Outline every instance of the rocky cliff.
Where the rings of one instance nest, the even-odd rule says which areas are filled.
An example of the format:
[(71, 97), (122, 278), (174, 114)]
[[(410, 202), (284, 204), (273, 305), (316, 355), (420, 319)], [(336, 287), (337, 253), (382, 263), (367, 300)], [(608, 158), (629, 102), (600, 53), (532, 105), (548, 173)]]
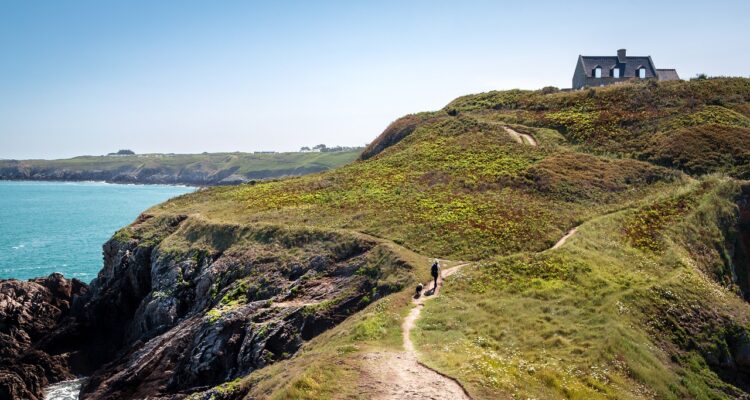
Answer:
[(86, 292), (87, 286), (76, 279), (68, 280), (58, 274), (53, 274), (46, 278), (40, 278), (28, 281), (8, 280), (0, 280), (0, 399), (41, 399), (43, 388), (49, 383), (72, 378), (70, 360), (67, 354), (45, 352), (44, 345), (45, 337), (56, 329), (59, 323), (70, 314), (72, 302)]
[[(91, 375), (82, 391), (82, 399), (178, 398), (248, 374), (256, 369), (294, 355), (301, 345), (380, 297), (401, 289), (409, 277), (409, 267), (374, 239), (327, 231), (259, 226), (220, 225), (182, 216), (158, 218), (143, 215), (130, 227), (122, 230), (104, 246), (104, 267), (88, 289), (75, 280), (72, 284), (58, 276), (36, 282), (4, 282), (9, 299), (26, 307), (19, 313), (24, 332), (18, 333), (16, 356), (33, 346), (38, 353), (15, 375), (16, 367), (5, 366), (4, 387), (16, 390), (11, 394), (38, 398), (43, 385), (78, 375)], [(44, 318), (31, 319), (31, 307), (42, 308)], [(4, 313), (10, 313), (18, 307), (2, 302)], [(62, 292), (53, 285), (67, 287)]]

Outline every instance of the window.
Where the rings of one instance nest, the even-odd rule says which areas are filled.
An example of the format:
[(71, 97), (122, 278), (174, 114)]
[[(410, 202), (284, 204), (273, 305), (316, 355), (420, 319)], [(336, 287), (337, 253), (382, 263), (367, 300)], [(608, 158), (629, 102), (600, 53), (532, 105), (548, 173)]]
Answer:
[(639, 68), (637, 72), (638, 72), (638, 77), (642, 79), (646, 78), (646, 73), (645, 68), (641, 67), (642, 68)]
[(594, 70), (594, 77), (597, 78), (601, 78), (602, 76), (601, 71), (601, 67), (596, 67)]
[(620, 78), (620, 69), (616, 67), (612, 69), (612, 77), (616, 78)]

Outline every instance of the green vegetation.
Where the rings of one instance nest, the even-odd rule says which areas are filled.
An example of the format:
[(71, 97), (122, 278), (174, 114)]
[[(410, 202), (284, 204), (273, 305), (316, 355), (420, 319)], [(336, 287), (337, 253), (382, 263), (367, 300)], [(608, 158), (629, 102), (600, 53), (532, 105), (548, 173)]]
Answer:
[[(731, 342), (749, 332), (750, 306), (739, 297), (730, 296), (693, 266), (695, 258), (682, 256), (690, 249), (681, 244), (683, 236), (699, 221), (709, 225), (722, 243), (722, 221), (732, 209), (732, 198), (739, 191), (735, 182), (712, 180), (668, 192), (654, 200), (650, 206), (620, 212), (595, 219), (583, 225), (573, 239), (559, 250), (497, 258), (461, 272), (449, 280), (441, 297), (427, 304), (416, 337), (427, 363), (463, 381), (478, 398), (667, 398), (733, 398), (741, 393), (737, 388), (722, 380), (705, 360), (730, 354)], [(656, 224), (652, 240), (663, 240), (663, 250), (653, 253), (648, 240), (645, 251), (640, 249), (642, 242), (631, 240), (631, 232), (617, 227), (631, 225), (634, 218)], [(685, 208), (685, 198), (692, 198), (693, 208)], [(663, 217), (653, 219), (654, 211), (662, 211)], [(718, 253), (713, 261), (721, 262)]]
[[(580, 144), (583, 149), (598, 154), (609, 154), (653, 161), (697, 175), (713, 172), (725, 172), (744, 179), (750, 178), (750, 162), (747, 156), (750, 146), (747, 129), (750, 123), (747, 112), (750, 99), (750, 81), (742, 78), (712, 78), (682, 82), (646, 82), (569, 92), (546, 94), (542, 91), (520, 91), (492, 92), (461, 97), (447, 106), (444, 110), (459, 113), (488, 113), (497, 119), (526, 125), (559, 129), (570, 141)], [(663, 151), (664, 144), (671, 144), (672, 153)], [(701, 168), (691, 168), (691, 163), (697, 164)]]
[[(177, 198), (147, 211), (157, 220), (185, 216), (205, 227), (222, 226), (195, 236), (185, 235), (161, 245), (165, 252), (249, 246), (244, 237), (283, 243), (273, 254), (290, 258), (309, 236), (341, 234), (331, 252), (349, 253), (353, 243), (344, 236), (366, 237), (389, 250), (369, 252), (369, 266), (358, 270), (356, 277), (378, 281), (376, 293), (395, 293), (383, 298), (367, 293), (361, 311), (306, 343), (297, 354), (250, 374), (235, 386), (254, 398), (352, 398), (367, 384), (366, 354), (401, 350), (401, 321), (410, 308), (411, 283), (427, 280), (428, 256), (477, 262), (448, 279), (441, 296), (427, 303), (413, 337), (424, 363), (459, 380), (475, 398), (668, 398), (735, 398), (748, 389), (729, 364), (750, 344), (750, 309), (735, 278), (748, 267), (733, 261), (743, 250), (737, 243), (737, 202), (742, 193), (742, 179), (750, 177), (750, 79), (714, 78), (682, 82), (641, 82), (574, 92), (512, 90), (460, 97), (440, 111), (410, 115), (395, 122), (364, 151), (359, 161), (325, 173), (231, 187), (215, 187)], [(223, 289), (217, 296), (219, 308), (247, 301), (255, 276), (241, 290)], [(540, 146), (521, 145), (507, 135), (506, 126), (535, 137)], [(568, 229), (580, 225), (577, 233), (560, 249), (548, 250)], [(329, 310), (332, 303), (322, 302), (305, 308), (308, 313)], [(291, 236), (283, 226), (308, 232)], [(292, 299), (304, 289), (290, 289)], [(394, 275), (394, 268), (410, 271)]]
[(332, 169), (353, 161), (359, 154), (359, 149), (351, 150), (342, 151), (269, 153), (240, 153), (166, 154), (113, 154), (106, 156), (85, 156), (59, 160), (0, 160), (0, 179), (83, 180), (103, 180), (115, 182), (156, 183), (202, 185), (233, 184), (263, 179), (302, 175)]
[[(497, 254), (506, 254), (523, 250), (540, 250), (549, 246), (566, 230), (580, 221), (635, 200), (640, 196), (681, 179), (675, 172), (639, 161), (612, 159), (580, 153), (571, 153), (571, 149), (554, 144), (537, 147), (519, 145), (511, 139), (499, 123), (472, 116), (444, 116), (433, 119), (387, 151), (365, 162), (357, 162), (326, 174), (227, 188), (217, 188), (181, 197), (149, 212), (197, 213), (211, 218), (234, 223), (251, 223), (271, 221), (295, 225), (311, 225), (325, 228), (348, 229), (388, 238), (420, 253), (455, 259), (479, 259)], [(580, 159), (587, 161), (585, 168), (580, 168)]]

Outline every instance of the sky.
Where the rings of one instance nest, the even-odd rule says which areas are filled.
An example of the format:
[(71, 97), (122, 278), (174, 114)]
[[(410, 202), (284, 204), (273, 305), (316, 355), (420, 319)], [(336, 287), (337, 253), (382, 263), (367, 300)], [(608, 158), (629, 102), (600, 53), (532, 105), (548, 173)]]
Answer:
[(569, 87), (578, 55), (614, 55), (618, 48), (627, 48), (630, 55), (651, 55), (658, 68), (676, 68), (684, 79), (700, 74), (735, 76), (750, 76), (750, 1), (519, 1), (258, 1), (57, 1), (0, 0), (0, 159), (63, 158), (79, 155), (98, 155), (128, 148), (140, 153), (160, 152), (189, 153), (228, 151), (292, 151), (316, 144), (362, 146), (374, 139), (392, 121), (409, 113), (439, 109), (456, 97), (472, 93), (515, 88), (536, 89), (546, 86)]

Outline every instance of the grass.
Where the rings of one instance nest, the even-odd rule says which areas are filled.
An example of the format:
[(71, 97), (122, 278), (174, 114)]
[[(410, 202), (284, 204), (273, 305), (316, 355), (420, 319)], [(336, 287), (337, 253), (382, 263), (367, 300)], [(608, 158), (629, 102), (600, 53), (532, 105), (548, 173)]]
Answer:
[[(714, 280), (691, 267), (695, 260), (685, 255), (690, 249), (678, 244), (684, 234), (694, 227), (696, 215), (711, 210), (715, 218), (700, 222), (712, 224), (718, 236), (722, 230), (721, 216), (738, 190), (737, 184), (712, 180), (664, 194), (647, 207), (637, 207), (596, 219), (583, 225), (573, 239), (559, 250), (497, 258), (461, 272), (450, 279), (439, 298), (425, 306), (415, 337), (427, 363), (455, 377), (468, 386), (474, 398), (673, 398), (732, 398), (740, 392), (723, 381), (702, 358), (714, 346), (727, 346), (722, 331), (742, 329), (750, 313), (750, 306), (728, 292)], [(673, 212), (667, 212), (652, 233), (666, 244), (659, 251), (632, 240), (630, 231), (620, 228), (630, 225), (635, 216), (666, 208), (681, 210), (683, 218), (672, 218)], [(697, 310), (716, 310), (712, 316), (722, 323), (710, 319), (693, 321), (686, 317)], [(685, 209), (679, 205), (687, 195), (694, 200), (694, 208)], [(698, 348), (684, 344), (687, 335), (702, 343)]]
[[(445, 110), (469, 115), (490, 114), (494, 119), (531, 126), (558, 129), (569, 140), (578, 144), (586, 151), (598, 154), (615, 154), (621, 157), (632, 157), (640, 159), (659, 159), (664, 163), (672, 159), (669, 153), (660, 158), (661, 147), (665, 141), (683, 149), (683, 161), (668, 165), (695, 175), (722, 171), (746, 180), (749, 162), (746, 155), (750, 148), (746, 130), (750, 123), (746, 106), (750, 98), (750, 81), (743, 78), (715, 78), (685, 82), (640, 82), (581, 91), (546, 94), (541, 91), (519, 91), (491, 92), (461, 97), (446, 106)], [(735, 159), (724, 157), (728, 151), (742, 155)], [(714, 141), (718, 144), (705, 147), (702, 143)], [(702, 168), (690, 168), (690, 163), (697, 163)], [(654, 135), (660, 136), (660, 140), (651, 140)], [(726, 129), (733, 133), (722, 133)]]
[(446, 116), (433, 119), (384, 152), (364, 162), (358, 162), (324, 174), (229, 188), (214, 188), (178, 198), (149, 211), (155, 213), (200, 214), (208, 218), (235, 223), (253, 223), (271, 221), (293, 225), (309, 225), (327, 228), (353, 230), (392, 240), (418, 252), (446, 258), (476, 260), (495, 255), (527, 250), (540, 250), (551, 244), (566, 230), (581, 220), (603, 212), (680, 180), (678, 173), (639, 161), (610, 159), (578, 152), (555, 144), (532, 147), (515, 143), (500, 124), (480, 118)]
[(713, 124), (703, 125), (679, 129), (668, 134), (656, 134), (651, 140), (651, 147), (644, 152), (644, 156), (650, 161), (660, 165), (680, 169), (695, 175), (700, 175), (714, 173), (724, 173), (744, 179), (750, 179), (750, 147), (746, 144), (750, 142), (750, 129), (744, 127)]
[[(750, 309), (735, 278), (743, 267), (735, 264), (738, 200), (749, 163), (747, 132), (750, 79), (721, 78), (687, 82), (637, 83), (573, 92), (535, 91), (491, 92), (459, 98), (440, 111), (411, 115), (395, 122), (365, 150), (360, 160), (337, 169), (313, 175), (227, 187), (215, 187), (182, 196), (148, 210), (155, 222), (189, 218), (179, 226), (186, 231), (161, 241), (160, 249), (177, 254), (208, 254), (236, 249), (255, 250), (252, 243), (275, 244), (269, 256), (289, 258), (318, 251), (346, 254), (358, 239), (378, 243), (358, 278), (376, 280), (379, 293), (394, 293), (384, 298), (364, 293), (362, 310), (306, 343), (294, 357), (276, 362), (240, 380), (234, 389), (255, 398), (353, 398), (368, 376), (362, 356), (371, 351), (401, 351), (401, 322), (409, 309), (412, 283), (427, 280), (429, 257), (477, 261), (449, 279), (440, 296), (426, 304), (413, 337), (424, 362), (463, 383), (475, 398), (666, 398), (732, 398), (742, 394), (743, 379), (720, 362), (749, 336)], [(244, 300), (258, 277), (248, 273), (241, 276), (248, 289), (225, 285), (216, 294), (218, 315)], [(519, 144), (507, 135), (504, 125), (533, 136), (541, 143), (538, 147)], [(547, 250), (570, 228), (584, 224), (561, 249)], [(122, 240), (144, 234), (134, 228), (117, 233)], [(332, 304), (320, 303), (305, 312), (324, 312)], [(322, 236), (337, 247), (314, 248)]]

